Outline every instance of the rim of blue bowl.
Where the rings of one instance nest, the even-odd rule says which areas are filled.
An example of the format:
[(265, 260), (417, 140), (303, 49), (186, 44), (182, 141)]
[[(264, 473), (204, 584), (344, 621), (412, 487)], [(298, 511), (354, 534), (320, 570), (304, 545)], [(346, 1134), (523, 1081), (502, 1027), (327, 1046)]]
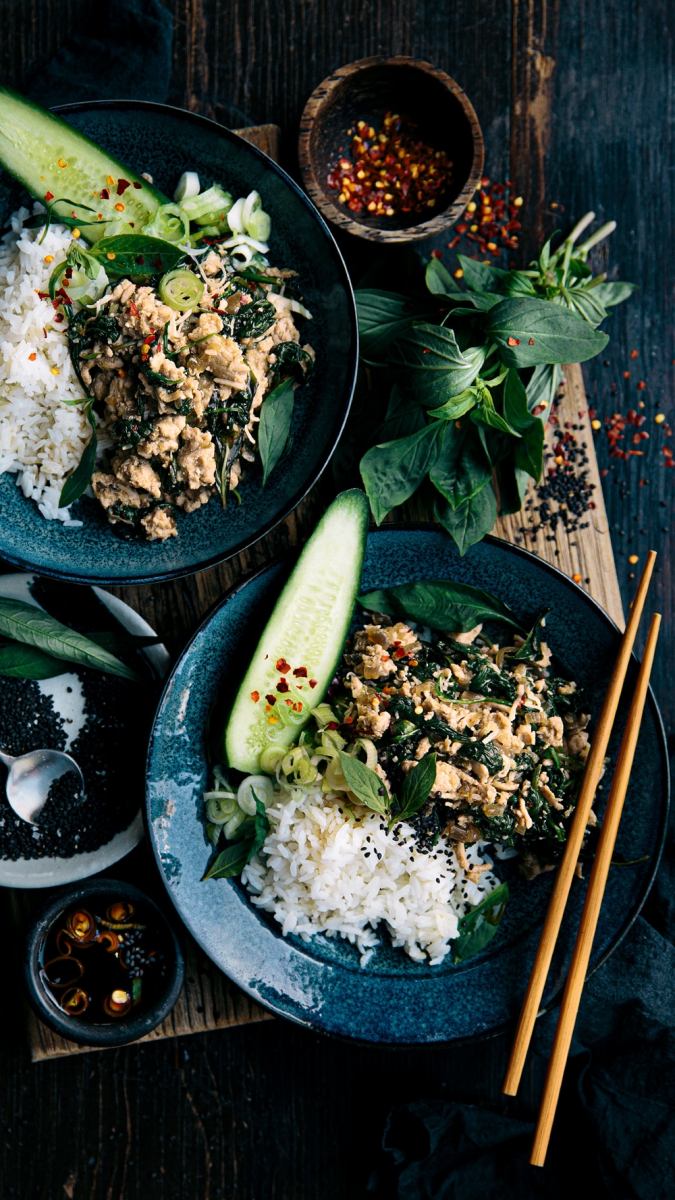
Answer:
[[(147, 836), (163, 883), (180, 919), (200, 946), (199, 935), (182, 915), (167, 881), (154, 836), (150, 815), (149, 770), (160, 713), (174, 677), (190, 652), (193, 644), (216, 612), (251, 582), (273, 566), (294, 561), (300, 551), (289, 551), (250, 571), (211, 606), (185, 646), (166, 679), (157, 707), (149, 739), (146, 763), (146, 801), (142, 812)], [(621, 944), (641, 912), (653, 885), (662, 858), (668, 826), (671, 797), (671, 776), (666, 732), (658, 703), (650, 683), (647, 698), (654, 715), (659, 735), (664, 775), (664, 797), (660, 812), (660, 826), (656, 850), (637, 903), (603, 954), (589, 969), (587, 979), (601, 967)], [(560, 569), (527, 549), (488, 534), (483, 540), (518, 557), (535, 561), (552, 575), (579, 591), (620, 637), (622, 632), (600, 603)], [(442, 527), (434, 522), (390, 522), (380, 528), (370, 523), (367, 534), (410, 531), (445, 533)], [(488, 1040), (514, 1028), (516, 1023), (515, 1018), (486, 1031), (448, 1041), (427, 1043), (430, 1047), (455, 1046)], [(274, 1006), (248, 987), (244, 980), (228, 976), (238, 986), (260, 1004), (278, 1016), (306, 1028), (307, 1022)], [(320, 1029), (312, 1029), (323, 1036), (358, 1045), (361, 1039)], [(397, 1042), (390, 1046), (377, 1042), (380, 1048), (403, 1049), (423, 1049), (425, 1044)], [(553, 1009), (560, 1003), (563, 987), (540, 1010), (538, 1017)], [(637, 657), (633, 651), (630, 660), (635, 667), (640, 667)], [(363, 1040), (364, 1046), (374, 1044)]]
[[(171, 920), (164, 914), (155, 901), (135, 885), (106, 877), (89, 879), (76, 887), (64, 887), (32, 917), (26, 934), (22, 959), (23, 983), (31, 1006), (41, 1020), (61, 1036), (78, 1044), (103, 1048), (127, 1044), (152, 1031), (169, 1015), (178, 1000), (185, 979), (185, 962), (182, 949)], [(40, 979), (39, 956), (42, 943), (59, 915), (72, 904), (106, 893), (125, 896), (149, 908), (165, 932), (173, 955), (164, 992), (149, 1010), (133, 1019), (115, 1024), (87, 1024), (63, 1013), (47, 993)]]
[(340, 424), (319, 468), (277, 514), (260, 528), (253, 537), (246, 538), (224, 553), (220, 553), (195, 565), (157, 572), (150, 575), (140, 574), (119, 579), (115, 576), (93, 578), (81, 572), (38, 566), (28, 558), (3, 551), (3, 560), (13, 565), (60, 581), (121, 587), (152, 584), (190, 576), (209, 569), (229, 560), (253, 546), (285, 520), (298, 506), (320, 479), (331, 460), (341, 437), (350, 411), (357, 379), (359, 352), (358, 324), (354, 292), (343, 256), (327, 223), (305, 192), (282, 167), (257, 147), (218, 122), (179, 107), (150, 101), (105, 99), (79, 102), (54, 106), (51, 111), (63, 115), (119, 108), (176, 115), (213, 132), (215, 136), (244, 146), (256, 157), (268, 164), (302, 202), (308, 213), (315, 219), (337, 260), (347, 299), (353, 350), (353, 360), (348, 381), (348, 392)]

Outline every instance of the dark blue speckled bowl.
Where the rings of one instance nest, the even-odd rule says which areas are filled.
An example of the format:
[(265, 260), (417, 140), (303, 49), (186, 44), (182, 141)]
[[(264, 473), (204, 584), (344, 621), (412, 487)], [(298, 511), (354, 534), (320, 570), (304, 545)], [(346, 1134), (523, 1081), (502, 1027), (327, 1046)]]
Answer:
[[(183, 170), (196, 169), (204, 187), (217, 180), (237, 195), (258, 189), (272, 218), (270, 262), (298, 270), (302, 294), (314, 320), (302, 323), (301, 335), (316, 349), (316, 365), (309, 382), (297, 392), (292, 428), (292, 446), (262, 491), (262, 472), (256, 467), (243, 486), (241, 506), (233, 499), (224, 512), (216, 498), (191, 516), (179, 516), (179, 536), (162, 543), (124, 541), (113, 534), (98, 504), (85, 496), (72, 507), (73, 516), (84, 521), (83, 528), (64, 529), (59, 522), (43, 520), (34, 501), (26, 500), (10, 474), (0, 475), (0, 557), (23, 568), (65, 580), (98, 584), (148, 583), (193, 573), (215, 564), (247, 548), (291, 512), (317, 480), (331, 456), (347, 416), (353, 389), (357, 359), (357, 335), (353, 294), (340, 253), (325, 223), (299, 187), (264, 154), (220, 125), (192, 113), (152, 103), (102, 101), (65, 106), (58, 111), (73, 124), (138, 172), (150, 172), (159, 188), (171, 196)], [(26, 197), (12, 180), (0, 171), (0, 227)]]
[[(379, 1043), (402, 1044), (441, 1042), (484, 1036), (511, 1022), (519, 1010), (551, 890), (551, 873), (528, 882), (513, 877), (512, 863), (496, 863), (498, 875), (509, 871), (511, 896), (500, 930), (484, 952), (465, 963), (431, 968), (413, 963), (403, 952), (384, 945), (362, 970), (355, 950), (344, 940), (315, 937), (309, 945), (282, 935), (271, 917), (254, 909), (238, 881), (200, 880), (212, 853), (204, 832), (202, 794), (208, 779), (204, 727), (218, 686), (229, 678), (234, 688), (288, 572), (288, 562), (269, 565), (233, 590), (204, 621), (171, 674), (159, 707), (149, 750), (147, 816), (150, 837), (170, 895), (182, 919), (211, 959), (251, 996), (276, 1013), (324, 1032)], [(363, 578), (364, 591), (420, 578), (452, 578), (486, 588), (502, 597), (526, 622), (546, 603), (554, 608), (547, 622), (547, 640), (567, 671), (587, 692), (590, 710), (597, 717), (618, 647), (619, 633), (609, 618), (582, 589), (531, 553), (489, 537), (461, 560), (448, 536), (430, 526), (392, 526), (370, 534)], [(639, 864), (612, 867), (590, 966), (595, 969), (617, 945), (641, 908), (658, 866), (668, 811), (669, 782), (665, 739), (658, 709), (650, 692), (617, 846), (626, 860), (647, 859)], [(575, 880), (544, 998), (545, 1007), (552, 1005), (563, 983), (587, 885)], [(629, 704), (623, 699), (609, 753), (614, 762)], [(634, 660), (628, 673), (627, 696), (632, 692), (638, 670)]]

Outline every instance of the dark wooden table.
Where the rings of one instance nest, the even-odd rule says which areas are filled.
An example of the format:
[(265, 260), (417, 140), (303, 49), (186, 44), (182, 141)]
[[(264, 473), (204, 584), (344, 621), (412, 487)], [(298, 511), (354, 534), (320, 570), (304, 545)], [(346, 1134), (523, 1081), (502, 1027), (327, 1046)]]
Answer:
[[(608, 458), (604, 433), (597, 439), (625, 608), (633, 587), (628, 555), (656, 547), (660, 556), (653, 596), (665, 618), (655, 683), (669, 733), (675, 716), (671, 677), (674, 646), (671, 588), (673, 538), (670, 532), (673, 475), (663, 464), (663, 428), (652, 420), (658, 405), (670, 420), (675, 352), (671, 311), (675, 273), (675, 207), (669, 87), (675, 7), (666, 0), (638, 6), (615, 0), (563, 5), (539, 0), (362, 0), (163, 0), (174, 17), (174, 63), (169, 101), (238, 126), (271, 121), (283, 126), (282, 162), (294, 172), (296, 131), (304, 102), (317, 83), (339, 64), (368, 55), (403, 53), (433, 61), (461, 83), (476, 107), (486, 138), (486, 171), (494, 179), (511, 178), (522, 195), (529, 244), (521, 246), (523, 261), (545, 233), (570, 224), (589, 208), (620, 223), (608, 253), (620, 277), (639, 282), (640, 292), (605, 323), (612, 340), (606, 360), (596, 360), (585, 372), (589, 398), (601, 418), (644, 402), (650, 439), (628, 463)], [(503, 1036), (471, 1047), (395, 1052), (337, 1044), (280, 1021), (32, 1066), (16, 1023), (16, 982), (2, 974), (0, 1037), (0, 1197), (109, 1200), (216, 1200), (333, 1200), (363, 1196), (375, 1167), (385, 1116), (392, 1106), (416, 1098), (451, 1098), (486, 1103), (497, 1101), (509, 1043)], [(238, 562), (179, 584), (164, 584), (136, 598), (173, 650), (178, 650), (215, 594), (242, 571), (306, 535), (331, 490), (328, 478), (290, 521)], [(90, 0), (0, 0), (0, 80), (26, 90), (35, 86), (41, 66), (76, 27)], [(514, 1111), (532, 1114), (541, 1082), (540, 1063), (530, 1067)], [(364, 245), (344, 246), (356, 277), (364, 260)]]

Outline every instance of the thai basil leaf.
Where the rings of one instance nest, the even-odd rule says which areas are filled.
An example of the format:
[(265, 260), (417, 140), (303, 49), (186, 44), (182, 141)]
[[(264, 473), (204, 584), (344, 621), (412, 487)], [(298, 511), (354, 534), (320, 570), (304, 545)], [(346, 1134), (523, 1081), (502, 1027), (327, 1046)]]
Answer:
[(103, 264), (109, 276), (137, 276), (164, 273), (173, 269), (184, 256), (184, 251), (175, 245), (160, 239), (138, 234), (122, 234), (103, 238), (92, 246), (88, 253)]
[(542, 630), (545, 623), (545, 618), (551, 610), (550, 605), (540, 613), (522, 646), (513, 654), (508, 656), (510, 660), (525, 661), (536, 661), (541, 658), (542, 654), (541, 639), (542, 641)]
[(485, 293), (501, 291), (509, 273), (490, 264), (480, 262), (462, 255), (458, 255), (458, 260), (463, 271), (464, 282), (471, 291)]
[(378, 440), (380, 444), (394, 440), (398, 438), (407, 437), (425, 427), (425, 421), (424, 412), (415, 399), (402, 393), (398, 385), (394, 384), (391, 391), (389, 402), (385, 419), (378, 432)]
[(72, 473), (65, 480), (59, 498), (59, 508), (67, 507), (82, 496), (89, 485), (95, 469), (98, 447), (96, 422), (92, 407), (88, 404), (86, 414), (92, 430), (90, 439), (83, 452), (79, 463)]
[(339, 751), (339, 757), (342, 771), (349, 789), (356, 796), (360, 803), (381, 814), (385, 814), (389, 808), (388, 796), (383, 782), (378, 775), (355, 756)]
[(482, 539), (493, 527), (497, 518), (497, 510), (494, 492), (490, 484), (486, 484), (473, 498), (455, 510), (447, 503), (438, 500), (435, 505), (435, 517), (452, 537), (456, 543), (461, 557), (474, 544)]
[(249, 852), (247, 862), (250, 862), (254, 855), (258, 853), (262, 847), (270, 831), (270, 823), (266, 813), (264, 804), (258, 797), (252, 788), (252, 794), (255, 800), (256, 806), (256, 812), (254, 820), (255, 834)]
[(230, 878), (239, 876), (249, 859), (250, 850), (254, 839), (249, 838), (235, 842), (220, 853), (202, 878), (202, 882), (208, 879)]
[(509, 897), (508, 883), (502, 883), (458, 922), (458, 937), (452, 942), (453, 959), (455, 963), (462, 962), (478, 953), (485, 948), (497, 931)]
[(458, 285), (453, 277), (438, 259), (432, 257), (425, 268), (425, 280), (427, 288), (432, 294), (456, 300), (464, 297), (465, 293)]
[(276, 323), (277, 315), (277, 310), (270, 301), (262, 299), (253, 302), (240, 309), (233, 319), (232, 326), (234, 336), (238, 339), (261, 336)]
[(507, 419), (496, 411), (491, 395), (487, 389), (481, 389), (481, 402), (471, 411), (471, 420), (476, 423), (480, 423), (498, 431), (517, 438), (522, 435), (511, 426)]
[(488, 311), (503, 300), (503, 296), (498, 294), (477, 291), (463, 292), (461, 298), (470, 308), (454, 308), (450, 311), (450, 315), (472, 315), (471, 308), (483, 311)]
[(478, 402), (481, 392), (476, 388), (471, 386), (439, 407), (428, 411), (428, 416), (436, 420), (453, 421), (457, 420), (473, 408)]
[(298, 344), (293, 342), (282, 342), (273, 346), (271, 353), (275, 355), (276, 362), (273, 369), (273, 377), (275, 385), (279, 382), (282, 376), (290, 376), (301, 384), (313, 368), (313, 360), (311, 355)]
[(399, 800), (400, 807), (394, 821), (404, 821), (415, 815), (427, 801), (436, 779), (436, 763), (437, 757), (435, 753), (424, 755), (418, 765), (410, 770), (405, 777)]
[[(495, 774), (503, 768), (503, 758), (493, 743), (487, 743), (479, 741), (474, 742), (463, 738), (459, 738), (463, 743), (461, 749), (457, 751), (458, 756), (471, 761), (477, 761), (486, 766), (490, 774)], [(451, 733), (451, 738), (455, 735)]]
[(544, 406), (543, 411), (539, 414), (543, 424), (546, 422), (549, 410), (562, 379), (562, 370), (559, 364), (540, 364), (535, 367), (526, 389), (528, 405), (531, 412), (540, 405)]
[(355, 293), (357, 307), (359, 334), (362, 355), (366, 360), (379, 358), (392, 341), (407, 331), (415, 318), (432, 316), (429, 305), (425, 305), (400, 294), (376, 289), (357, 289)]
[(440, 450), (443, 432), (443, 423), (434, 423), (407, 437), (373, 447), (361, 460), (360, 469), (375, 521), (379, 525), (390, 510), (410, 498), (433, 467)]
[(600, 324), (607, 316), (606, 310), (590, 289), (571, 286), (552, 298), (551, 303), (566, 307), (577, 314), (594, 327)]
[(358, 597), (358, 603), (368, 611), (380, 611), (398, 618), (407, 618), (439, 632), (467, 632), (480, 623), (492, 620), (505, 624), (522, 633), (522, 628), (514, 613), (501, 599), (479, 588), (454, 581), (421, 580), (367, 593)]
[(518, 470), (523, 471), (538, 481), (541, 475), (543, 467), (544, 428), (542, 420), (537, 416), (533, 416), (528, 405), (527, 393), (516, 369), (510, 368), (503, 389), (503, 414), (509, 425), (521, 435), (520, 440), (514, 448), (514, 465)]
[(604, 307), (608, 308), (623, 302), (636, 290), (638, 285), (626, 282), (618, 281), (613, 282), (604, 282), (597, 285), (592, 289), (595, 296)]
[(510, 270), (503, 282), (503, 291), (510, 296), (537, 296), (537, 292), (532, 279), (524, 272), (514, 270)]
[(422, 405), (429, 408), (437, 407), (466, 389), (472, 384), (485, 360), (486, 347), (475, 347), (465, 353), (460, 350), (454, 333), (451, 329), (422, 323), (416, 325), (397, 339), (390, 349), (389, 363), (400, 372), (400, 385), (412, 392)]
[(138, 681), (139, 675), (89, 638), (62, 624), (40, 609), (25, 602), (9, 598), (0, 597), (0, 632), (14, 640), (37, 648), (56, 658), (131, 680)]
[(592, 328), (578, 316), (548, 301), (524, 297), (520, 299), (506, 299), (489, 311), (485, 319), (486, 334), (499, 345), (502, 359), (508, 366), (525, 367), (545, 363), (584, 362), (603, 350), (609, 340), (607, 335)]
[(32, 646), (14, 643), (5, 643), (0, 648), (0, 677), (38, 680), (50, 678), (67, 672), (69, 668), (64, 662)]
[(475, 426), (469, 421), (460, 422), (459, 430), (452, 422), (447, 425), (441, 451), (430, 475), (431, 481), (454, 509), (469, 500), (481, 490), (491, 477), (492, 466)]
[(263, 488), (283, 453), (289, 436), (294, 405), (294, 387), (292, 378), (287, 378), (267, 395), (261, 407), (258, 437), (258, 442), (263, 470)]
[[(496, 468), (497, 482), (499, 494), (499, 509), (500, 515), (508, 515), (520, 511), (527, 491), (528, 482), (530, 477), (528, 472), (516, 468), (514, 464), (514, 454), (510, 454), (500, 461)], [(520, 446), (521, 442), (516, 443)]]

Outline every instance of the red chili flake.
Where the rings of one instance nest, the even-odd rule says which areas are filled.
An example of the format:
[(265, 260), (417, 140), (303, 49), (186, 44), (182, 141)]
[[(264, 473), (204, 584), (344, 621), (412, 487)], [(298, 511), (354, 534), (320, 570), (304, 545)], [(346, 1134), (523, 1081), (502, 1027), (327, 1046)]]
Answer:
[(140, 263), (138, 264), (143, 265), (145, 264), (145, 260), (143, 256), (139, 255), (135, 257), (135, 262)]
[(435, 249), (431, 251), (431, 257), (437, 259), (441, 259), (443, 251), (439, 249)]
[(298, 712), (302, 712), (303, 708), (303, 706), (302, 702), (297, 702), (292, 705), (294, 711)]
[(283, 674), (288, 673), (291, 669), (290, 664), (282, 657), (277, 660), (276, 665), (276, 670)]
[(535, 344), (535, 343), (534, 339), (530, 338), (528, 344), (531, 346)]
[(409, 664), (411, 667), (415, 667), (419, 665), (417, 660), (411, 657), (409, 660)]
[(607, 468), (602, 468), (599, 473), (601, 477), (603, 477), (607, 476), (609, 472)]
[(162, 260), (160, 255), (157, 255), (154, 261), (153, 265), (159, 270), (163, 270), (163, 265)]
[[(588, 408), (588, 415), (590, 420), (596, 419), (597, 414), (597, 410), (593, 407)], [(583, 413), (579, 413), (579, 418), (583, 417)]]
[(48, 336), (47, 331), (45, 327), (43, 327), (43, 332), (45, 339)]
[(327, 723), (326, 728), (331, 731), (337, 729), (338, 727), (338, 723), (334, 721), (332, 721)]
[(56, 313), (53, 319), (57, 323), (59, 323), (63, 321), (63, 316), (64, 315)]
[(638, 351), (637, 349), (633, 349), (630, 353), (630, 359), (634, 359), (638, 358)]
[(344, 721), (344, 724), (350, 725), (354, 722), (354, 718), (350, 716), (351, 717), (346, 717)]
[(110, 192), (109, 188), (103, 188), (100, 193), (100, 198), (106, 200), (110, 198)]
[(276, 686), (276, 690), (281, 693), (286, 693), (290, 690), (288, 682), (282, 676)]
[(52, 191), (47, 191), (44, 196), (45, 201), (49, 202), (50, 201), (54, 199), (54, 194), (50, 192)]
[(637, 389), (638, 391), (645, 390), (647, 386), (645, 382), (643, 381), (639, 381), (637, 385)]
[(393, 656), (396, 659), (400, 659), (406, 656), (406, 650), (399, 648), (394, 651)]
[(71, 266), (67, 267), (64, 274), (67, 279), (72, 279), (73, 269)]
[(458, 234), (448, 245), (448, 249), (453, 249), (461, 242), (461, 238)]
[(520, 340), (516, 339), (511, 336), (507, 337), (507, 344), (510, 346), (515, 346), (520, 345)]
[(424, 353), (422, 354), (427, 354), (431, 353), (431, 350), (428, 348), (424, 348), (422, 352)]
[(624, 379), (629, 379), (630, 377), (630, 372), (628, 371), (624, 371), (623, 374)]
[(258, 703), (260, 699), (260, 694), (257, 690), (250, 692), (251, 699), (252, 699), (254, 703)]
[(137, 307), (134, 301), (130, 301), (129, 306), (129, 310), (131, 315), (136, 318), (140, 315)]
[(133, 187), (138, 190), (142, 189), (142, 185), (143, 186), (140, 182), (134, 181), (133, 183)]
[(538, 403), (533, 410), (533, 415), (539, 415), (545, 409), (546, 405), (543, 403)]
[(266, 694), (265, 698), (268, 703), (268, 704), (273, 705), (276, 703), (276, 697), (270, 694)]
[(293, 675), (299, 678), (307, 678), (307, 667), (300, 667), (293, 670)]
[(466, 223), (462, 222), (455, 226), (458, 234), (462, 235), (466, 233), (469, 227)]
[(645, 478), (643, 478), (638, 481), (638, 485), (639, 487), (643, 487), (647, 485), (649, 481)]
[(316, 687), (318, 682), (316, 679), (310, 679), (309, 681), (309, 685), (312, 689)]
[(117, 186), (117, 193), (119, 196), (123, 195), (126, 189), (130, 186), (130, 182), (122, 178), (119, 178)]

